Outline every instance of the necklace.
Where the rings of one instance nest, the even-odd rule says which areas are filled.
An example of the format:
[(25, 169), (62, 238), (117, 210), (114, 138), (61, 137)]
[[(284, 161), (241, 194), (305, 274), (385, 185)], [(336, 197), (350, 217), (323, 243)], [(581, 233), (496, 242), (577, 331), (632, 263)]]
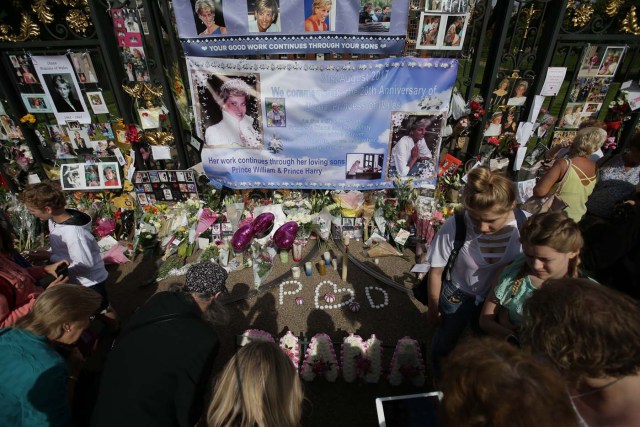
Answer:
[(622, 380), (625, 377), (620, 377), (600, 387), (594, 388), (586, 392), (581, 393), (573, 395), (569, 395), (571, 399), (579, 398), (590, 395), (595, 394), (604, 390), (612, 386)]

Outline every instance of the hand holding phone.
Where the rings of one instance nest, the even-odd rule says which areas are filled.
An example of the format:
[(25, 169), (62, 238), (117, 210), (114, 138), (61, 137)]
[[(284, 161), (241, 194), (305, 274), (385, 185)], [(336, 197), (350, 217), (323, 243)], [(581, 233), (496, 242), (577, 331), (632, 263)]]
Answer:
[(68, 264), (64, 263), (62, 263), (56, 268), (55, 272), (57, 277), (68, 277), (69, 273)]

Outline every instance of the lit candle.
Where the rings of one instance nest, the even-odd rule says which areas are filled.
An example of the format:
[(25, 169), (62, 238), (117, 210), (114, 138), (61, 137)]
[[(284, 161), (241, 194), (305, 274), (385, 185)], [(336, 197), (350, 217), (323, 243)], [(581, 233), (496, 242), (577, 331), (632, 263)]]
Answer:
[(299, 267), (295, 266), (291, 268), (293, 278), (296, 279), (300, 278), (301, 272)]
[(311, 276), (312, 274), (312, 263), (310, 262), (306, 262), (305, 265), (305, 273), (307, 276)]
[(324, 261), (327, 266), (331, 264), (331, 255), (329, 251), (325, 251), (323, 255)]

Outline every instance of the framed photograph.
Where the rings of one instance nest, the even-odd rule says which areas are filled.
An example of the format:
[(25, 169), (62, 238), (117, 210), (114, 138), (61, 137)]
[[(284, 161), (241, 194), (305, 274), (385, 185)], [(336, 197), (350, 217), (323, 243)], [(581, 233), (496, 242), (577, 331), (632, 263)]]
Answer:
[(28, 112), (33, 114), (44, 113), (52, 113), (51, 102), (45, 93), (37, 94), (28, 94), (22, 93), (21, 96), (24, 104)]
[(426, 13), (422, 12), (421, 15), (418, 34), (418, 38), (416, 44), (416, 49), (438, 49), (438, 41), (442, 39), (441, 34), (444, 28), (441, 24), (443, 19), (447, 17), (443, 15)]
[(105, 102), (101, 91), (96, 91), (94, 92), (86, 92), (87, 97), (92, 110), (94, 114), (108, 114), (109, 112), (108, 108)]
[(444, 30), (444, 35), (442, 39), (441, 49), (452, 50), (461, 50), (463, 46), (469, 19), (469, 14), (462, 15), (446, 15), (447, 20)]
[(608, 46), (604, 54), (602, 61), (597, 75), (600, 77), (613, 77), (615, 74), (621, 61), (625, 51), (625, 46)]
[(100, 174), (102, 187), (107, 188), (118, 188), (122, 187), (122, 182), (121, 182), (119, 166), (116, 162), (104, 162), (99, 164), (100, 166)]
[(536, 162), (542, 158), (548, 149), (547, 146), (542, 143), (538, 142), (534, 148), (530, 153), (525, 156), (524, 162), (531, 166), (533, 166)]
[(552, 138), (551, 145), (552, 148), (557, 145), (568, 146), (572, 142), (576, 135), (577, 131), (555, 131)]
[(598, 46), (590, 45), (585, 48), (582, 59), (580, 68), (578, 74), (579, 77), (597, 76), (605, 54), (606, 46)]

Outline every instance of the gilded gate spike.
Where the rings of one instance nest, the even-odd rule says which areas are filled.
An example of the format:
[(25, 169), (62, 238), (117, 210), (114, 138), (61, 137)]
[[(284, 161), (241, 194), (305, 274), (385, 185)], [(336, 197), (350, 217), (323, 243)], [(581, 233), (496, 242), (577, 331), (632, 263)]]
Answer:
[(575, 9), (572, 18), (572, 23), (575, 28), (581, 28), (585, 26), (590, 20), (594, 10), (593, 6), (589, 3), (584, 3)]
[(638, 24), (638, 20), (636, 12), (636, 7), (634, 4), (630, 9), (625, 17), (621, 22), (620, 30), (625, 33), (636, 35), (640, 35), (640, 25)]
[(54, 19), (54, 16), (47, 1), (48, 0), (34, 0), (31, 6), (32, 11), (35, 13), (39, 21), (45, 24), (53, 23)]
[(624, 2), (624, 0), (609, 0), (605, 8), (605, 12), (609, 17), (613, 17), (614, 16), (618, 13), (620, 6), (622, 6)]
[(144, 83), (140, 82), (133, 85), (134, 86), (129, 86), (125, 84), (122, 85), (122, 89), (129, 95), (134, 98), (142, 98), (145, 102), (146, 108), (152, 108), (153, 106), (152, 99), (162, 96), (163, 92), (162, 86), (158, 85), (158, 86), (148, 83)]
[(79, 2), (78, 0), (55, 0), (56, 4), (60, 5), (61, 4), (68, 7), (74, 7), (78, 6)]
[(79, 10), (75, 9), (71, 9), (66, 16), (66, 20), (70, 28), (77, 33), (85, 33), (91, 24), (92, 25), (85, 14)]
[(0, 25), (0, 41), (5, 42), (20, 42), (25, 41), (31, 38), (37, 38), (40, 34), (40, 29), (37, 23), (36, 24), (27, 13), (23, 12), (21, 15), (20, 31), (18, 35), (11, 34), (12, 28), (6, 24)]
[(143, 138), (148, 141), (152, 145), (169, 145), (175, 139), (171, 132), (155, 131), (145, 131)]

